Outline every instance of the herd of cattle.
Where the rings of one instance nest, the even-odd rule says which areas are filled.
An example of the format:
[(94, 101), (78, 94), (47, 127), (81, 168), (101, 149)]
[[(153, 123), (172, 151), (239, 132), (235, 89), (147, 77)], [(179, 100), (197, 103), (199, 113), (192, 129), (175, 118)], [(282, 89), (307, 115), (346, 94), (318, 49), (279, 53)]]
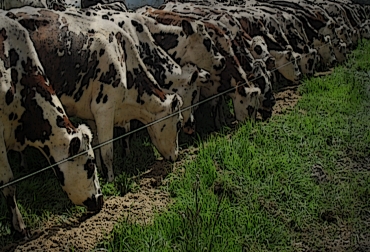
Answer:
[[(0, 11), (0, 77), (1, 85), (0, 108), (0, 137), (1, 141), (0, 176), (0, 187), (13, 179), (13, 174), (7, 158), (7, 151), (11, 149), (21, 152), (28, 145), (38, 148), (52, 165), (69, 157), (73, 158), (54, 167), (55, 173), (63, 189), (74, 204), (86, 206), (89, 211), (99, 211), (103, 206), (103, 197), (97, 177), (96, 164), (107, 167), (107, 181), (113, 181), (113, 144), (105, 144), (95, 156), (91, 146), (113, 139), (114, 126), (130, 129), (130, 121), (135, 119), (147, 124), (165, 117), (165, 119), (149, 126), (148, 131), (154, 145), (166, 159), (176, 161), (178, 154), (178, 135), (180, 128), (190, 134), (194, 132), (196, 104), (201, 100), (224, 92), (232, 99), (236, 120), (254, 119), (258, 113), (266, 120), (271, 116), (275, 104), (274, 91), (276, 86), (283, 81), (298, 83), (303, 76), (312, 76), (315, 71), (322, 71), (344, 61), (348, 52), (356, 47), (361, 38), (370, 38), (370, 8), (344, 0), (329, 1), (325, 0), (272, 0), (225, 3), (206, 1), (189, 1), (167, 2), (158, 9), (146, 6), (130, 13), (123, 3), (98, 4), (85, 8), (70, 7), (61, 1), (31, 1), (42, 5), (37, 7), (24, 6), (28, 1), (3, 1), (4, 10)], [(29, 235), (15, 201), (15, 186), (9, 186), (2, 190), (11, 213), (13, 228), (25, 237)], [(222, 96), (211, 101), (216, 125), (224, 123), (225, 118), (220, 107), (223, 101)], [(74, 126), (68, 117), (75, 116), (85, 120), (89, 126), (84, 125)]]

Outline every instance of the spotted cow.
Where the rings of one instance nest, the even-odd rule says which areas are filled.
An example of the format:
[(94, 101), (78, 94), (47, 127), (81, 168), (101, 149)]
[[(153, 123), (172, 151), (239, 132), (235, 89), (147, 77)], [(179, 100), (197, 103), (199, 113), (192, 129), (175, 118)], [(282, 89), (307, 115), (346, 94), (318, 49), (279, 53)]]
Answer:
[(270, 53), (268, 50), (267, 44), (262, 36), (254, 36), (252, 39), (248, 48), (255, 60), (256, 59), (263, 59), (266, 65), (267, 70), (271, 70), (275, 68), (275, 59)]
[[(0, 160), (0, 185), (2, 186), (14, 179), (7, 155), (8, 150), (22, 151), (28, 146), (32, 146), (38, 149), (48, 160), (51, 165), (57, 164), (53, 168), (60, 184), (72, 202), (78, 205), (86, 206), (89, 211), (99, 211), (103, 205), (103, 198), (97, 176), (94, 154), (91, 146), (92, 136), (91, 132), (85, 124), (74, 127), (68, 118), (60, 101), (46, 76), (40, 61), (26, 30), (18, 23), (6, 17), (4, 12), (0, 12), (0, 143), (1, 155)], [(11, 217), (14, 229), (27, 239), (30, 235), (25, 225), (16, 203), (15, 194), (15, 185), (6, 187), (2, 190), (11, 213)], [(67, 162), (57, 163), (63, 160), (76, 155), (82, 153)]]
[[(134, 42), (141, 58), (146, 67), (156, 80), (165, 93), (176, 93), (180, 95), (183, 101), (183, 106), (186, 107), (193, 105), (199, 100), (199, 95), (200, 87), (209, 84), (209, 80), (210, 76), (208, 72), (191, 63), (187, 63), (182, 66), (178, 65), (155, 41), (140, 15), (136, 13), (126, 13), (115, 11), (109, 11), (104, 9), (99, 11), (94, 11), (90, 9), (78, 11), (87, 16), (93, 16), (112, 21), (130, 35)], [(193, 109), (189, 109), (182, 112), (185, 121), (184, 128), (185, 132), (190, 133), (194, 132), (195, 123), (193, 113)], [(125, 130), (129, 130), (128, 126)]]
[(272, 92), (272, 74), (267, 68), (263, 59), (256, 59), (253, 64), (253, 73), (248, 76), (248, 80), (256, 86), (260, 88), (262, 96), (260, 96), (258, 112), (261, 114), (263, 120), (266, 120), (272, 116), (273, 107), (276, 103), (275, 97)]
[(320, 57), (321, 64), (317, 65), (320, 69), (318, 70), (325, 70), (329, 68), (329, 67), (333, 67), (337, 62), (337, 60), (335, 56), (334, 49), (330, 36), (326, 36), (321, 35), (316, 39), (315, 37), (312, 44), (314, 48), (316, 48)]
[(340, 39), (341, 40), (335, 39), (337, 40), (333, 41), (333, 46), (336, 59), (337, 59), (338, 63), (342, 63), (346, 60), (347, 54), (347, 45), (344, 41)]
[[(206, 98), (221, 93), (227, 93), (233, 100), (234, 109), (237, 120), (244, 120), (255, 114), (252, 110), (253, 107), (256, 111), (259, 105), (250, 106), (251, 101), (238, 102), (239, 100), (248, 99), (252, 96), (248, 95), (249, 90), (255, 94), (255, 88), (248, 83), (246, 74), (240, 64), (238, 59), (233, 52), (231, 40), (222, 30), (223, 29), (209, 24), (207, 20), (200, 19), (205, 22), (204, 23), (207, 32), (220, 37), (226, 41), (220, 43), (220, 38), (212, 38), (212, 41), (215, 42), (215, 46), (225, 59), (226, 61), (225, 68), (217, 72), (210, 70), (213, 85), (202, 88), (202, 96)], [(157, 27), (161, 24), (165, 24), (169, 27), (177, 27), (189, 24), (191, 25), (197, 22), (184, 15), (163, 10), (158, 10), (147, 8), (140, 13), (142, 13), (152, 20), (152, 22), (158, 21)], [(216, 127), (220, 126), (219, 122), (223, 123), (222, 116), (216, 112), (221, 110), (215, 108), (219, 103), (215, 98), (212, 102), (212, 106), (214, 109), (214, 115)], [(159, 42), (160, 46), (165, 44)], [(239, 88), (235, 88), (240, 85), (243, 85)], [(244, 85), (248, 88), (244, 90)], [(160, 28), (163, 32), (164, 27)], [(270, 96), (268, 99), (273, 99)], [(261, 91), (257, 94), (260, 95)]]
[(276, 68), (279, 69), (279, 73), (283, 76), (288, 80), (293, 82), (294, 83), (299, 83), (300, 80), (302, 75), (299, 69), (297, 62), (298, 58), (298, 54), (293, 55), (293, 50), (277, 51), (271, 50), (270, 52), (271, 54), (275, 59)]
[(303, 48), (303, 53), (299, 54), (295, 52), (293, 52), (293, 55), (296, 59), (297, 57), (297, 63), (302, 74), (309, 77), (313, 76), (316, 64), (317, 56), (317, 50), (315, 49), (311, 49), (307, 46)]
[[(178, 112), (183, 102), (177, 94), (167, 94), (161, 89), (140, 58), (134, 42), (128, 34), (111, 22), (97, 18), (84, 16), (74, 11), (57, 12), (48, 10), (26, 7), (6, 14), (16, 20), (29, 31), (30, 35), (40, 59), (56, 91), (66, 109), (68, 115), (75, 116), (88, 120), (91, 127), (96, 131), (98, 143), (103, 143), (113, 138), (113, 130), (114, 126), (124, 127), (130, 120), (136, 119), (147, 124), (171, 114), (174, 115), (148, 127), (148, 131), (153, 143), (166, 159), (176, 161), (178, 154), (178, 131), (183, 125), (182, 115)], [(107, 169), (108, 181), (112, 181), (114, 177), (113, 168), (113, 144), (109, 143), (101, 147), (102, 159)]]

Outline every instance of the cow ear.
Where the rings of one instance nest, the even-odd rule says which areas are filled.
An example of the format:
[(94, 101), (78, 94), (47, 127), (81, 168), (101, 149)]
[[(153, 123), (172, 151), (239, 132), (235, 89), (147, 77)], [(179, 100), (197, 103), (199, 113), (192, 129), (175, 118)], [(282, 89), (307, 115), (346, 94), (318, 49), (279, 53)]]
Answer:
[(74, 137), (70, 142), (69, 149), (69, 157), (76, 155), (77, 155), (80, 149), (81, 143), (80, 139), (78, 137)]
[(199, 74), (198, 70), (195, 70), (192, 75), (191, 78), (191, 80), (189, 84), (190, 85), (194, 84), (197, 79), (198, 79), (199, 75)]
[(190, 22), (186, 20), (182, 20), (182, 26), (184, 33), (188, 36), (192, 35), (193, 33), (194, 35), (194, 30)]
[(309, 52), (309, 48), (306, 44), (303, 49), (304, 53), (308, 54)]

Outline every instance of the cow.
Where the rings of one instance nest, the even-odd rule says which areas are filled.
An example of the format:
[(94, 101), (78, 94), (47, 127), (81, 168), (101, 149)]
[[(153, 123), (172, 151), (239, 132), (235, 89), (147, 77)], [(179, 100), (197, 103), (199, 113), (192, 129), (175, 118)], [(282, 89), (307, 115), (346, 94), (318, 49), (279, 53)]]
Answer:
[(249, 48), (248, 48), (255, 60), (256, 59), (262, 59), (264, 60), (266, 64), (267, 70), (271, 70), (275, 68), (275, 60), (272, 56), (268, 50), (267, 44), (262, 36), (254, 36), (250, 42)]
[[(140, 15), (136, 13), (126, 13), (115, 11), (108, 11), (104, 9), (99, 11), (94, 11), (89, 8), (78, 12), (88, 16), (98, 17), (112, 21), (130, 35), (134, 42), (141, 58), (149, 71), (156, 80), (161, 88), (167, 93), (176, 93), (180, 95), (183, 101), (183, 106), (188, 107), (192, 105), (197, 101), (195, 93), (199, 93), (199, 88), (209, 83), (210, 74), (206, 71), (197, 67), (191, 63), (187, 63), (182, 66), (178, 65), (161, 47), (157, 45), (149, 30), (145, 25)], [(193, 108), (183, 111), (185, 126), (184, 130), (189, 133), (193, 132), (195, 124), (193, 114)]]
[(253, 73), (248, 76), (248, 80), (256, 86), (260, 87), (261, 93), (259, 103), (260, 105), (258, 111), (261, 115), (263, 120), (266, 120), (272, 116), (273, 108), (276, 103), (275, 98), (272, 92), (272, 74), (267, 68), (263, 59), (256, 59), (253, 64)]
[(316, 48), (321, 60), (321, 64), (317, 66), (320, 67), (320, 70), (325, 70), (330, 67), (333, 67), (337, 62), (337, 60), (335, 56), (334, 49), (330, 36), (327, 36), (319, 35), (317, 39), (315, 37), (312, 44), (314, 48)]
[[(74, 204), (86, 206), (88, 211), (99, 211), (103, 206), (103, 197), (98, 180), (94, 155), (91, 144), (92, 136), (90, 129), (85, 125), (73, 126), (47, 77), (27, 32), (20, 24), (6, 17), (4, 12), (0, 12), (0, 133), (0, 146), (1, 152), (0, 163), (0, 185), (2, 186), (13, 180), (13, 174), (7, 156), (8, 150), (22, 151), (28, 146), (33, 146), (39, 150), (53, 167), (54, 172), (63, 189)], [(25, 224), (17, 206), (15, 195), (15, 184), (1, 189), (11, 213), (13, 228), (25, 238), (30, 238), (30, 233)], [(70, 157), (74, 157), (66, 162), (59, 162)]]
[(306, 45), (303, 49), (303, 53), (299, 54), (295, 52), (293, 52), (294, 57), (297, 58), (297, 63), (300, 69), (301, 73), (305, 76), (309, 77), (313, 76), (316, 65), (317, 57), (317, 51), (316, 49), (312, 49), (307, 46)]
[(367, 21), (362, 24), (361, 23), (360, 30), (360, 34), (361, 38), (370, 39), (370, 20), (367, 20)]
[[(116, 11), (111, 11), (104, 9), (97, 11), (93, 8), (83, 9), (77, 12), (84, 15), (112, 21), (126, 32), (133, 40), (140, 57), (147, 68), (156, 80), (165, 93), (178, 93), (182, 99), (184, 108), (189, 107), (191, 108), (183, 111), (184, 125), (183, 129), (185, 133), (190, 134), (194, 133), (195, 129), (195, 120), (193, 114), (194, 108), (190, 107), (192, 105), (199, 101), (200, 86), (209, 84), (209, 80), (210, 76), (208, 72), (195, 66), (196, 65), (190, 63), (180, 66), (160, 47), (156, 43), (145, 25), (140, 15), (136, 13), (128, 13)], [(125, 151), (127, 156), (130, 152), (129, 147), (129, 137), (127, 137)], [(124, 127), (127, 133), (130, 129), (130, 122)]]
[[(113, 138), (113, 126), (124, 127), (131, 120), (135, 119), (147, 124), (170, 115), (174, 115), (148, 127), (148, 131), (152, 141), (158, 150), (166, 159), (174, 161), (178, 158), (178, 132), (183, 125), (183, 119), (179, 110), (182, 105), (182, 99), (176, 94), (165, 94), (140, 58), (134, 42), (129, 35), (113, 23), (99, 18), (89, 17), (80, 14), (75, 11), (58, 12), (50, 10), (25, 7), (6, 14), (11, 18), (15, 19), (28, 30), (40, 59), (50, 80), (56, 92), (66, 109), (67, 115), (76, 116), (87, 121), (97, 135), (96, 141), (101, 144)], [(101, 147), (102, 159), (107, 169), (107, 179), (110, 183), (114, 179), (113, 166), (113, 144), (109, 143)]]
[[(224, 6), (219, 6), (206, 9), (206, 7), (198, 6), (193, 5), (189, 7), (191, 11), (197, 8), (197, 10), (202, 10), (204, 16), (208, 12), (208, 18), (213, 18), (217, 17), (217, 13), (222, 11), (227, 13), (232, 16), (240, 23), (240, 27), (248, 34), (252, 37), (259, 36), (263, 37), (269, 51), (278, 51), (283, 52), (287, 49), (291, 49), (291, 45), (287, 45), (287, 41), (283, 38), (281, 41), (277, 41), (268, 31), (260, 19), (264, 16), (261, 14), (257, 17), (250, 13), (245, 9), (240, 7)], [(292, 81), (297, 81), (297, 78), (301, 76), (299, 72), (295, 73), (293, 72), (298, 69), (299, 68), (295, 68), (293, 62), (293, 65), (288, 64), (281, 68), (277, 70), (287, 78)], [(176, 4), (168, 4), (162, 9), (171, 10), (171, 5), (173, 6)], [(277, 21), (271, 17), (270, 17), (265, 19), (275, 23)], [(292, 72), (294, 73), (294, 77), (286, 73)], [(185, 9), (184, 4), (181, 4), (182, 9)], [(176, 8), (180, 9), (177, 3)]]
[(278, 72), (288, 80), (296, 84), (298, 84), (302, 76), (302, 74), (299, 69), (297, 62), (298, 58), (299, 58), (298, 54), (293, 55), (293, 50), (291, 49), (287, 49), (289, 50), (281, 51), (276, 51), (272, 50), (270, 51), (271, 55), (275, 58), (275, 63), (276, 67), (278, 70)]
[(347, 45), (344, 41), (340, 39), (339, 41), (338, 39), (333, 41), (334, 49), (335, 56), (338, 62), (338, 63), (342, 63), (346, 60), (347, 52)]
[[(253, 118), (254, 112), (247, 112), (253, 109), (258, 110), (258, 105), (251, 106), (249, 101), (245, 100), (242, 104), (239, 100), (248, 99), (255, 95), (248, 95), (249, 91), (255, 94), (255, 88), (248, 83), (247, 77), (232, 49), (230, 39), (222, 30), (216, 26), (208, 24), (205, 19), (204, 26), (206, 27), (206, 31), (216, 36), (212, 39), (215, 43), (218, 50), (226, 60), (225, 68), (219, 72), (211, 71), (211, 80), (214, 84), (210, 86), (202, 88), (202, 96), (207, 98), (220, 93), (227, 92), (228, 94), (233, 100), (234, 109), (237, 120), (243, 121), (247, 118)], [(147, 7), (140, 11), (153, 21), (150, 22), (154, 23), (157, 30), (161, 24), (167, 24), (167, 27), (177, 27), (197, 23), (198, 21), (194, 21), (188, 17), (183, 15), (170, 12), (163, 10), (155, 10)], [(212, 105), (214, 113), (215, 123), (216, 127), (220, 127), (219, 121), (223, 122), (222, 117), (217, 111), (221, 111), (220, 109), (216, 109), (218, 103), (217, 100), (213, 100)], [(163, 25), (160, 29), (162, 33), (165, 28)], [(157, 41), (160, 45), (165, 46), (165, 44)], [(235, 88), (241, 84), (243, 85), (239, 88)], [(248, 89), (244, 89), (244, 85), (245, 85)], [(148, 27), (152, 27), (149, 23)], [(220, 42), (220, 40), (224, 40), (224, 42)], [(261, 91), (257, 94), (260, 95)], [(149, 29), (154, 29), (154, 27)], [(222, 38), (217, 38), (218, 36)]]

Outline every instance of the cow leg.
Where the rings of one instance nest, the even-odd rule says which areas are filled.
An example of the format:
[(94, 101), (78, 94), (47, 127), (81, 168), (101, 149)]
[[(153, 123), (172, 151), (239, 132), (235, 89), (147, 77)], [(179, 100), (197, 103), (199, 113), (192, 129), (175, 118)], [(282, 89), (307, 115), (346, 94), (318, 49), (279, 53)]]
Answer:
[(21, 163), (20, 165), (21, 169), (28, 169), (28, 165), (26, 160), (25, 155), (23, 151), (19, 152), (20, 154)]
[[(89, 126), (93, 134), (92, 147), (94, 147), (98, 145), (99, 143), (95, 121), (91, 120), (86, 120), (86, 122)], [(101, 159), (101, 157), (100, 148), (95, 148), (97, 149), (94, 149), (95, 158), (97, 166), (100, 172), (106, 177), (106, 171), (104, 171), (103, 166)]]
[[(125, 148), (125, 152), (126, 156), (130, 155), (130, 147), (129, 149), (130, 145), (129, 146), (130, 139), (130, 135), (129, 135), (127, 136), (126, 136), (124, 140), (125, 140), (126, 144)], [(130, 120), (129, 122), (125, 124), (124, 128), (125, 130), (125, 134), (127, 134), (130, 130)]]
[(19, 152), (20, 158), (20, 168), (23, 170), (27, 169), (28, 167), (27, 161), (26, 160), (25, 155), (23, 151), (21, 151)]
[[(13, 227), (20, 235), (26, 239), (30, 238), (30, 234), (25, 225), (21, 214), (16, 203), (15, 194), (16, 190), (15, 186), (10, 186), (3, 189), (2, 188), (2, 192), (6, 200), (7, 205), (11, 214), (11, 216)], [(0, 148), (1, 153), (0, 160), (0, 175), (1, 173), (0, 185), (3, 185), (14, 179), (13, 174), (10, 166), (8, 161), (7, 154), (4, 141), (0, 140), (3, 144)]]
[(222, 96), (218, 98), (212, 100), (212, 112), (214, 119), (214, 124), (217, 130), (221, 129), (222, 125), (223, 124), (225, 120), (223, 112), (222, 103)]
[[(101, 115), (95, 116), (96, 120), (95, 119), (98, 139), (100, 144), (108, 141), (113, 139), (113, 132), (114, 128), (113, 119), (112, 117), (107, 116), (107, 113), (104, 113), (104, 115)], [(114, 179), (113, 166), (113, 143), (111, 142), (104, 145), (100, 148), (102, 160), (107, 169), (107, 181), (111, 183)]]

